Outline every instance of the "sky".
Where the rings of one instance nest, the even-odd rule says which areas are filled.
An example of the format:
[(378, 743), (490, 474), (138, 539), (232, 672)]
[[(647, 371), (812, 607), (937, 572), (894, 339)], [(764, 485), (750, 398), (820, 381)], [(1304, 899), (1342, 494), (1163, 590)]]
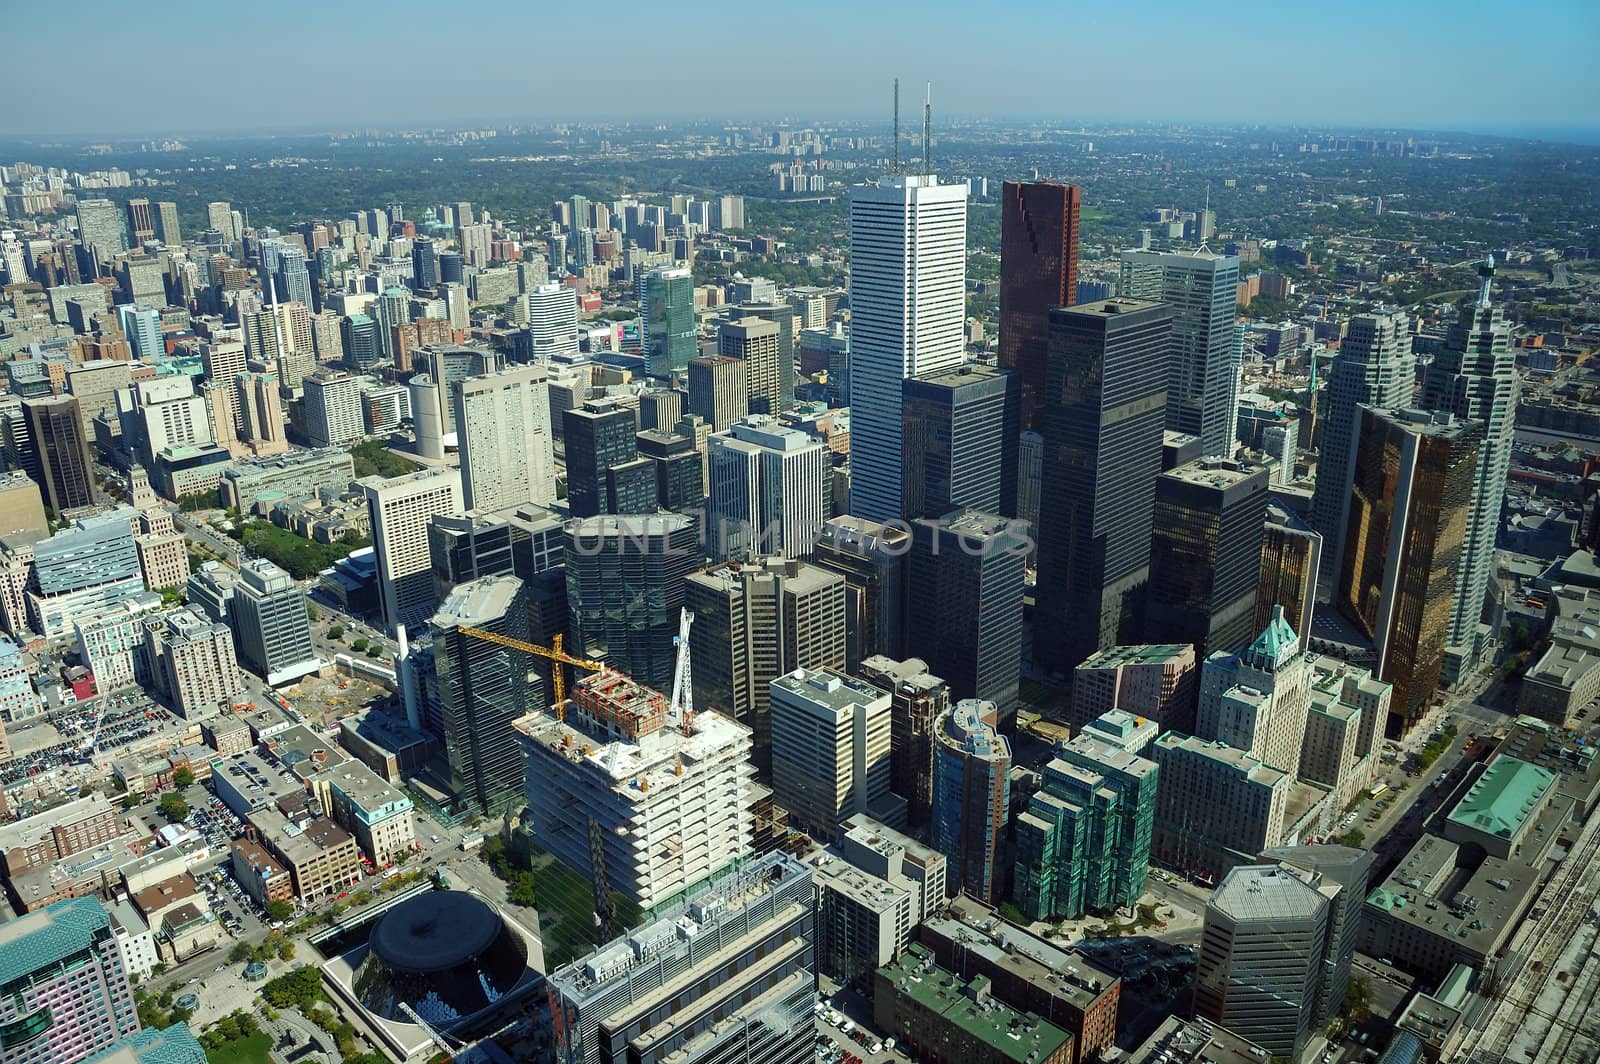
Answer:
[(1538, 0), (1517, 4), (1479, 0), (1186, 0), (962, 0), (806, 0), (802, 3), (677, 0), (599, 5), (565, 0), (281, 0), (203, 4), (196, 0), (80, 0), (66, 8), (45, 2), (15, 6), (6, 16), (6, 82), (17, 94), (0, 109), (0, 134), (51, 137), (416, 127), (442, 124), (685, 118), (854, 118), (888, 114), (891, 77), (903, 81), (903, 103), (920, 104), (922, 83), (932, 81), (935, 115), (1050, 118), (1068, 121), (1263, 123), (1562, 135), (1600, 142), (1600, 80), (1591, 75), (1600, 46), (1600, 0)]

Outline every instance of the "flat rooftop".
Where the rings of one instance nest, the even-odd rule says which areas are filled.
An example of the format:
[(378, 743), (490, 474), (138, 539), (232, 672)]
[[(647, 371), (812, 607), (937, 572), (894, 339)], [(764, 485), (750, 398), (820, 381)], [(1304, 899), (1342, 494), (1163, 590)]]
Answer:
[(1194, 660), (1193, 646), (1188, 644), (1166, 644), (1162, 645), (1127, 645), (1108, 648), (1093, 655), (1077, 666), (1077, 670), (1103, 669), (1125, 666), (1174, 664)]
[(958, 943), (998, 969), (1006, 970), (1059, 998), (1069, 1001), (1084, 1011), (1120, 981), (1118, 976), (1102, 968), (1077, 950), (1061, 948), (1000, 917), (997, 911), (967, 896), (961, 894), (948, 902), (943, 910), (924, 919), (924, 932)]
[(615, 792), (641, 803), (691, 777), (691, 770), (696, 763), (713, 762), (749, 750), (750, 729), (715, 711), (696, 712), (689, 736), (677, 728), (665, 727), (639, 737), (637, 742), (609, 738), (575, 726), (579, 722), (573, 713), (565, 723), (548, 712), (529, 713), (513, 722), (525, 746), (534, 745), (546, 750), (610, 786)]
[(1237, 866), (1230, 870), (1208, 900), (1208, 908), (1214, 908), (1239, 921), (1310, 919), (1329, 902), (1327, 897), (1303, 877), (1290, 870), (1275, 866)]
[(982, 977), (967, 981), (936, 965), (928, 948), (913, 944), (896, 961), (879, 969), (877, 973), (891, 984), (895, 992), (980, 1041), (998, 1055), (1021, 1064), (1034, 1064), (1050, 1057), (1071, 1041), (1071, 1034), (1030, 1014), (1021, 1013), (987, 995), (988, 980)]

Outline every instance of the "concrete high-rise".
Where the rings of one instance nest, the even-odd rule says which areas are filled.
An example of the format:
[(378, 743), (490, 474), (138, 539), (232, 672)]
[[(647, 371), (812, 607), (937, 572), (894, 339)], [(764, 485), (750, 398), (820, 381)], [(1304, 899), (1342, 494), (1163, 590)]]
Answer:
[(932, 785), (931, 838), (933, 847), (945, 855), (951, 866), (953, 887), (991, 905), (1006, 896), (1008, 875), (1001, 858), (1009, 813), (1011, 750), (1008, 739), (999, 731), (998, 707), (988, 700), (962, 699), (933, 723), (934, 769)]
[(343, 371), (324, 368), (304, 378), (303, 410), (306, 433), (313, 446), (320, 447), (342, 446), (360, 438), (365, 430), (361, 411), (359, 379)]
[(1023, 598), (1027, 540), (1023, 533), (1004, 518), (970, 509), (952, 511), (936, 520), (922, 519), (912, 523), (913, 541), (907, 568), (907, 647), (949, 684), (953, 697), (985, 699), (997, 703), (1003, 721), (1013, 717), (1018, 703), (1021, 663)]
[(771, 765), (770, 681), (797, 668), (843, 670), (845, 663), (845, 582), (840, 575), (793, 560), (771, 558), (749, 564), (718, 566), (685, 578), (685, 604), (695, 615), (691, 646), (695, 704), (719, 708), (752, 730), (753, 762), (765, 774)]
[(693, 519), (678, 514), (636, 515), (601, 515), (569, 522), (566, 532), (565, 563), (569, 617), (569, 653), (601, 661), (660, 691), (670, 689), (676, 660), (676, 641), (685, 594), (685, 578), (699, 567), (702, 556)]
[(1247, 1039), (1275, 1056), (1297, 1061), (1317, 1024), (1317, 1009), (1323, 958), (1328, 948), (1331, 904), (1339, 889), (1336, 884), (1323, 884), (1321, 876), (1284, 865), (1270, 866), (1252, 865), (1235, 868), (1223, 879), (1206, 903), (1204, 936), (1197, 961), (1194, 1012)]
[[(607, 672), (577, 680), (563, 720), (551, 712), (533, 712), (514, 722), (525, 754), (529, 827), (535, 843), (584, 877), (650, 912), (679, 900), (751, 852), (754, 791), (748, 730), (716, 710), (699, 710), (689, 722), (668, 721), (666, 698), (624, 675)], [(638, 846), (645, 838), (672, 839), (672, 845)]]
[(182, 242), (177, 203), (168, 201), (161, 201), (156, 204), (156, 234), (162, 244), (170, 248), (177, 248)]
[(153, 240), (155, 236), (155, 222), (150, 201), (145, 198), (132, 198), (125, 203), (128, 225), (128, 233), (135, 247), (141, 245), (147, 240)]
[(777, 554), (792, 558), (808, 556), (830, 513), (831, 470), (827, 450), (817, 438), (763, 415), (753, 415), (732, 424), (727, 432), (709, 435), (707, 454), (711, 488), (706, 511), (706, 548), (716, 560), (744, 560), (753, 556)]
[(1510, 328), (1499, 307), (1491, 305), (1490, 292), (1493, 270), (1492, 260), (1480, 269), (1482, 284), (1478, 300), (1461, 303), (1457, 319), (1424, 379), (1422, 405), (1483, 424), (1472, 495), (1456, 576), (1455, 592), (1445, 646), (1445, 679), (1452, 683), (1476, 668), (1494, 635), (1481, 621), (1486, 596), (1495, 574), (1494, 554), (1514, 440), (1518, 384), (1514, 353), (1510, 345)]
[(691, 271), (686, 265), (653, 269), (645, 275), (642, 313), (648, 372), (652, 377), (665, 379), (684, 372), (697, 352), (694, 294), (695, 284)]
[(0, 1025), (7, 1033), (0, 1055), (5, 1064), (79, 1061), (107, 1050), (120, 1039), (141, 1030), (117, 929), (103, 903), (94, 896), (65, 899), (17, 917), (0, 928), (0, 951), (8, 958), (0, 982)]
[(1020, 378), (1015, 374), (976, 364), (928, 376), (906, 379), (902, 388), (903, 436), (902, 509), (907, 518), (940, 516), (960, 506), (1011, 517), (1016, 515), (1016, 484), (1020, 413)]
[(234, 390), (238, 404), (240, 438), (247, 443), (255, 456), (262, 457), (285, 453), (289, 450), (282, 408), (279, 377), (273, 373), (247, 373), (236, 378)]
[(1339, 592), (1345, 548), (1360, 408), (1364, 404), (1379, 407), (1409, 406), (1414, 392), (1414, 366), (1407, 314), (1395, 312), (1352, 316), (1329, 377), (1316, 481), (1312, 503), (1311, 524), (1324, 538), (1317, 588), (1319, 601), (1332, 601)]
[(930, 821), (932, 803), (933, 755), (933, 729), (935, 723), (951, 704), (948, 686), (942, 679), (929, 673), (924, 662), (916, 658), (898, 661), (883, 655), (873, 655), (860, 662), (858, 675), (891, 695), (891, 784), (895, 793), (906, 799), (908, 826), (920, 829)]
[[(770, 1064), (804, 1064), (814, 1056), (816, 983), (815, 887), (811, 870), (788, 854), (762, 856), (736, 874), (658, 912), (658, 917), (549, 975), (555, 1033), (555, 1058), (565, 1064), (714, 1064), (729, 1061), (761, 1061)], [(717, 952), (702, 949), (710, 941), (723, 944)]]
[(579, 354), (578, 321), (578, 302), (576, 289), (557, 283), (545, 283), (526, 292), (529, 309), (529, 331), (533, 345), (533, 360), (540, 362), (567, 360)]
[(906, 556), (911, 546), (911, 535), (904, 528), (874, 523), (847, 515), (828, 520), (809, 560), (813, 564), (840, 574), (846, 579), (846, 640), (847, 670), (853, 673), (861, 662), (874, 655), (903, 656), (906, 631)]
[(765, 300), (740, 302), (733, 309), (736, 315), (742, 315), (744, 321), (754, 318), (774, 325), (777, 329), (776, 384), (775, 393), (763, 379), (763, 392), (757, 393), (752, 379), (752, 411), (756, 408), (758, 394), (766, 396), (766, 404), (774, 415), (793, 406), (796, 380), (795, 357), (797, 340), (800, 329), (798, 312), (788, 302), (777, 302), (775, 295)]
[(1149, 583), (1142, 636), (1148, 643), (1191, 643), (1200, 658), (1215, 650), (1234, 651), (1254, 635), (1253, 619), (1261, 564), (1261, 542), (1270, 482), (1269, 468), (1222, 458), (1201, 458), (1162, 473), (1156, 481)]
[(1364, 405), (1358, 409), (1344, 551), (1337, 594), (1337, 605), (1377, 647), (1376, 675), (1394, 687), (1386, 737), (1400, 739), (1427, 713), (1442, 681), (1445, 645), (1472, 504), (1484, 423), (1454, 420), (1449, 414), (1404, 409), (1384, 410)]
[(1192, 733), (1199, 678), (1196, 656), (1192, 644), (1134, 645), (1109, 647), (1080, 663), (1072, 672), (1071, 699), (1068, 721), (1075, 730), (1081, 728), (1112, 710), (1120, 709), (1158, 723), (1162, 729)]
[(529, 503), (544, 506), (556, 499), (547, 373), (543, 366), (532, 365), (503, 370), (499, 373), (463, 380), (453, 392), (465, 505), (472, 509), (501, 510)]
[(1236, 324), (1239, 259), (1235, 256), (1200, 253), (1188, 254), (1128, 251), (1122, 254), (1118, 296), (1161, 302), (1173, 309), (1172, 328), (1168, 349), (1166, 427), (1199, 436), (1204, 454), (1231, 456), (1236, 448), (1234, 435), (1242, 357)]
[(744, 376), (746, 384), (746, 406), (750, 412), (775, 416), (783, 409), (780, 388), (779, 327), (775, 323), (748, 316), (725, 324), (718, 329), (718, 351), (720, 356), (740, 359), (744, 364)]
[(1161, 470), (1168, 341), (1173, 311), (1159, 304), (1134, 300), (1112, 300), (1052, 311), (1043, 408), (1044, 469), (1037, 546), (1037, 616), (1034, 629), (1051, 635), (1034, 643), (1034, 662), (1048, 671), (1066, 673), (1095, 652), (1126, 641), (1138, 617), (1138, 597), (1148, 579), (1155, 482)]
[(229, 608), (240, 656), (273, 687), (288, 683), (323, 666), (313, 647), (305, 590), (290, 574), (266, 558), (248, 559), (241, 565)]
[(227, 625), (217, 623), (181, 607), (168, 612), (145, 628), (145, 653), (157, 687), (164, 695), (170, 708), (189, 721), (206, 719), (225, 711), (244, 688), (235, 650), (233, 634)]
[(1016, 372), (1020, 378), (1022, 428), (1034, 432), (1040, 427), (1050, 310), (1075, 304), (1081, 188), (1052, 182), (1005, 182), (1003, 186), (998, 362), (1001, 367)]
[(1362, 913), (1375, 860), (1373, 851), (1332, 844), (1316, 846), (1305, 845), (1269, 848), (1261, 854), (1263, 861), (1274, 862), (1320, 877), (1322, 887), (1337, 885), (1338, 891), (1331, 901), (1327, 947), (1322, 954), (1315, 1022), (1318, 1027), (1332, 1023), (1342, 1010), (1351, 973), (1351, 967), (1362, 924)]
[(829, 669), (797, 669), (770, 682), (772, 787), (775, 801), (790, 813), (790, 823), (823, 843), (834, 841), (843, 820), (862, 813), (893, 827), (905, 826), (905, 802), (892, 793), (890, 765), (890, 697), (874, 685)]
[(878, 522), (902, 519), (902, 382), (909, 377), (929, 375), (958, 366), (963, 361), (965, 338), (966, 185), (941, 185), (933, 175), (893, 175), (852, 189), (850, 209), (851, 253), (850, 302), (852, 312), (850, 394), (852, 419), (851, 514)]
[(473, 580), (455, 587), (432, 617), (434, 651), (451, 788), (459, 806), (491, 815), (524, 798), (524, 759), (513, 723), (529, 712), (543, 709), (544, 701), (529, 654), (460, 631), (469, 626), (513, 639), (530, 640), (529, 614), (521, 579), (504, 574)]
[(48, 508), (58, 517), (66, 510), (91, 505), (94, 501), (94, 485), (87, 436), (80, 415), (78, 401), (70, 396), (25, 399), (21, 402), (23, 415), (33, 446), (37, 469), (28, 471), (39, 481)]
[(722, 432), (749, 413), (748, 364), (742, 359), (728, 354), (691, 359), (688, 369), (688, 412), (704, 419), (714, 432)]
[(79, 239), (82, 244), (89, 249), (95, 261), (102, 265), (109, 265), (118, 255), (127, 250), (122, 227), (121, 213), (113, 201), (106, 199), (79, 199), (76, 206)]
[(376, 556), (381, 608), (385, 627), (392, 633), (401, 624), (413, 625), (430, 617), (436, 608), (428, 536), (429, 521), (435, 514), (456, 514), (464, 509), (459, 470), (435, 468), (388, 479), (374, 476), (359, 481), (367, 498), (371, 534)]

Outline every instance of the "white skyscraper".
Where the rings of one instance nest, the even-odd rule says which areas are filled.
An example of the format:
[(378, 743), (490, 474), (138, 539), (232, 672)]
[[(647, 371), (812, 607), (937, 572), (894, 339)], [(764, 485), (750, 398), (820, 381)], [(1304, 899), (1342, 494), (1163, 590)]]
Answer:
[(1313, 527), (1324, 536), (1317, 590), (1318, 601), (1331, 601), (1338, 588), (1344, 560), (1346, 526), (1354, 468), (1355, 438), (1361, 404), (1389, 408), (1410, 406), (1414, 392), (1414, 368), (1408, 316), (1402, 312), (1359, 315), (1351, 318), (1328, 382), (1328, 398), (1311, 513)]
[(901, 382), (910, 377), (953, 368), (962, 363), (965, 341), (966, 184), (941, 185), (933, 175), (899, 175), (880, 178), (876, 184), (854, 187), (851, 197), (851, 345), (850, 401), (852, 421), (851, 514), (879, 522), (902, 519)]
[(533, 344), (533, 360), (542, 362), (575, 356), (579, 353), (577, 293), (575, 289), (558, 283), (546, 283), (531, 289), (527, 294), (529, 310), (529, 329)]
[(1501, 513), (1514, 436), (1518, 385), (1509, 328), (1500, 309), (1489, 302), (1494, 267), (1492, 257), (1480, 268), (1481, 290), (1477, 301), (1461, 305), (1459, 316), (1434, 364), (1426, 369), (1422, 405), (1485, 424), (1476, 467), (1474, 485), (1458, 568), (1445, 651), (1446, 678), (1452, 682), (1475, 663), (1484, 648), (1479, 645), (1478, 628), (1488, 586), (1494, 571), (1495, 540)]
[(384, 623), (391, 633), (401, 624), (411, 625), (429, 618), (437, 607), (427, 532), (430, 520), (436, 514), (457, 514), (463, 510), (460, 472), (452, 467), (426, 470), (389, 479), (373, 476), (360, 481), (368, 502), (372, 541), (375, 550)]
[(820, 841), (833, 841), (841, 821), (860, 813), (888, 822), (903, 818), (904, 799), (891, 794), (891, 695), (869, 683), (828, 669), (801, 669), (770, 682), (771, 751), (774, 798), (790, 813), (793, 824)]
[(707, 550), (719, 560), (742, 560), (769, 553), (797, 559), (810, 555), (830, 513), (830, 469), (827, 450), (819, 440), (802, 431), (783, 426), (766, 415), (752, 415), (707, 438), (707, 455), (711, 492), (707, 506)]
[(1239, 377), (1236, 361), (1240, 335), (1236, 323), (1239, 258), (1205, 253), (1186, 254), (1131, 251), (1122, 253), (1119, 295), (1166, 303), (1174, 309), (1169, 355), (1166, 428), (1199, 436), (1206, 455), (1231, 455), (1236, 448), (1234, 437)]
[(546, 505), (555, 499), (555, 486), (547, 372), (542, 365), (528, 365), (462, 381), (452, 396), (459, 439), (464, 496), (467, 508), (499, 510), (527, 503)]

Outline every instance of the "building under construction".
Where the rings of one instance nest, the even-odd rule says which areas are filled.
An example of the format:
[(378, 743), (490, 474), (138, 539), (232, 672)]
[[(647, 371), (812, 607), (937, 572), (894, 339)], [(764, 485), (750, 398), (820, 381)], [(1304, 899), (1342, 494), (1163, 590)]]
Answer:
[[(563, 711), (526, 714), (514, 723), (526, 760), (528, 811), (535, 842), (582, 875), (652, 912), (751, 852), (754, 789), (750, 730), (716, 711), (673, 716), (663, 695), (617, 672), (604, 672), (580, 679)], [(605, 905), (597, 895), (597, 915), (603, 918)]]

